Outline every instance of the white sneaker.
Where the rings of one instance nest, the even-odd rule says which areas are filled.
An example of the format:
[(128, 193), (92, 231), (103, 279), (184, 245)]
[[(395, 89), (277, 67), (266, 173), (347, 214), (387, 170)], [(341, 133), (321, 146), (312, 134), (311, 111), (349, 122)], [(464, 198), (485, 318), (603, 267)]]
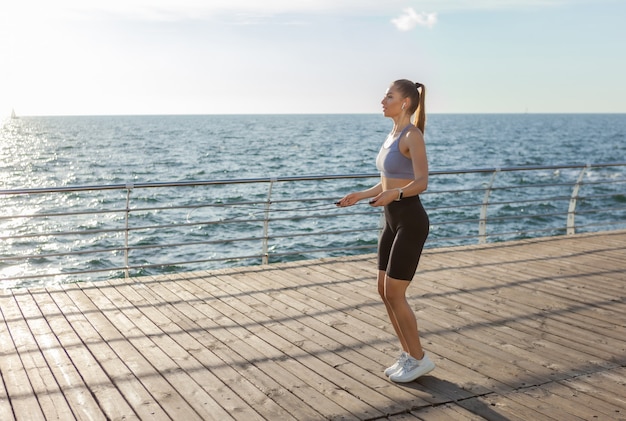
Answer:
[(431, 372), (435, 367), (435, 365), (426, 354), (420, 361), (409, 355), (400, 368), (389, 376), (390, 380), (394, 382), (403, 383), (414, 381), (419, 377)]
[(401, 368), (406, 360), (409, 356), (409, 354), (404, 351), (400, 354), (400, 355), (397, 361), (391, 366), (387, 368), (384, 372), (385, 376), (389, 377), (390, 375), (394, 373)]

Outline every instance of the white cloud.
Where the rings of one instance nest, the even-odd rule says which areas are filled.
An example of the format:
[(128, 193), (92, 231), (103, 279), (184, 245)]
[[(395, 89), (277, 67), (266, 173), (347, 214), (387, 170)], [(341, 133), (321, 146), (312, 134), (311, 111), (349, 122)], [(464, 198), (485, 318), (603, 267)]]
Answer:
[(392, 23), (401, 31), (408, 31), (418, 26), (423, 26), (431, 28), (437, 23), (437, 13), (418, 13), (412, 8), (407, 8), (402, 15), (397, 18), (392, 19)]

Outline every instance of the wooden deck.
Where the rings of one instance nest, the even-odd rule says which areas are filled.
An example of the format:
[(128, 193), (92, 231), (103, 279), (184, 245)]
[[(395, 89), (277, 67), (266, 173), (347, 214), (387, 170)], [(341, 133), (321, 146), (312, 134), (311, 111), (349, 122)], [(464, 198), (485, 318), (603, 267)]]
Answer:
[(381, 371), (397, 357), (398, 348), (374, 284), (375, 258), (371, 255), (113, 281), (41, 289), (3, 290), (0, 299), (0, 420), (51, 420), (287, 420), (626, 420), (626, 231), (611, 232), (442, 249), (427, 250), (409, 293), (419, 322), (425, 348), (438, 367), (430, 375), (403, 386), (389, 382)]

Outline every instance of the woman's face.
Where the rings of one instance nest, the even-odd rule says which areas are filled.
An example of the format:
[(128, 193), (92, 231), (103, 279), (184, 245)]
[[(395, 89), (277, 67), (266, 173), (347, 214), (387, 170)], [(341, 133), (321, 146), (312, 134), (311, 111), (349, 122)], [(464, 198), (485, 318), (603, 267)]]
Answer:
[(402, 105), (406, 103), (406, 99), (402, 97), (399, 91), (393, 85), (388, 88), (384, 97), (381, 102), (383, 111), (385, 117), (393, 117), (398, 115), (404, 112)]

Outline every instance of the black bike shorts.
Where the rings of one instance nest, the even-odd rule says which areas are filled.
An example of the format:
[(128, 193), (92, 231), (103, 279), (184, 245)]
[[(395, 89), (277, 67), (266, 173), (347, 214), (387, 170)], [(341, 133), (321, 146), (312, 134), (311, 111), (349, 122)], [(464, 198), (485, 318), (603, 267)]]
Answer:
[(388, 276), (395, 279), (411, 281), (416, 271), (425, 242), (429, 232), (429, 218), (418, 196), (411, 196), (385, 206), (385, 226), (379, 240), (378, 253), (378, 269), (386, 272)]

